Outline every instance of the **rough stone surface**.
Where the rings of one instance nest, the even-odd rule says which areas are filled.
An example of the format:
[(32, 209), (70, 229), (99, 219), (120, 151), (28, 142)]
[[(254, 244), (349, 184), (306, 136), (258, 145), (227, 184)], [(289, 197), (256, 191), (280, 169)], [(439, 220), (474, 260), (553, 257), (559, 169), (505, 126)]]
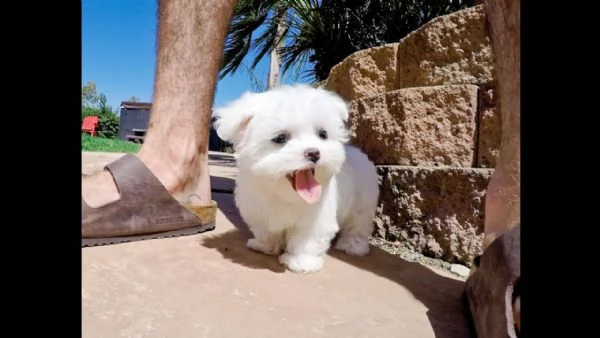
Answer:
[(464, 10), (436, 18), (408, 35), (399, 42), (396, 60), (397, 64), (396, 89), (412, 87), (451, 84), (474, 84), (481, 85), (487, 88), (493, 86), (495, 75), (495, 67), (484, 12), (481, 4)]
[(376, 228), (373, 235), (391, 241), (399, 241), (410, 249), (428, 256), (439, 258), (451, 263), (459, 263), (471, 267), (474, 258), (481, 253), (481, 245), (483, 237), (485, 194), (493, 169), (465, 168), (440, 168), (405, 166), (377, 166), (381, 192), (375, 224)]
[(331, 69), (330, 73), (324, 87), (337, 93), (343, 98), (349, 101), (390, 91), (396, 89), (395, 85), (396, 79), (396, 58), (398, 43), (392, 43), (359, 51), (352, 54)]
[(403, 89), (353, 101), (350, 106), (349, 128), (351, 132), (351, 142), (365, 151), (376, 164), (388, 164), (426, 166), (447, 166), (472, 167), (475, 162), (477, 87), (472, 85), (454, 85)]
[(494, 89), (480, 89), (479, 94), (479, 105), (478, 109), (479, 121), (479, 137), (478, 150), (477, 167), (494, 168), (496, 164), (496, 160), (499, 153), (499, 148), (501, 140), (502, 125), (501, 118), (501, 112), (499, 108), (499, 101), (496, 94), (498, 92)]

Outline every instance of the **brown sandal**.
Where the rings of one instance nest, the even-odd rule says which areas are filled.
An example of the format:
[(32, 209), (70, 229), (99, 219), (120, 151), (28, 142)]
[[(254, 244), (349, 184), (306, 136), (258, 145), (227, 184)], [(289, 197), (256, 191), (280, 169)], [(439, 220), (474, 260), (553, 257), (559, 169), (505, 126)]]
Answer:
[(183, 205), (176, 200), (172, 196), (148, 168), (134, 154), (128, 154), (104, 167), (112, 175), (120, 194), (120, 200), (98, 208), (92, 208), (82, 199), (82, 247), (120, 243), (136, 240), (170, 237), (200, 233), (215, 229), (216, 205), (215, 200), (208, 206), (193, 206)]
[(466, 283), (465, 294), (469, 309), (471, 313), (473, 327), (478, 338), (515, 338), (519, 336), (520, 316), (520, 225), (517, 225), (503, 234), (494, 241), (475, 262), (476, 270), (468, 279)]

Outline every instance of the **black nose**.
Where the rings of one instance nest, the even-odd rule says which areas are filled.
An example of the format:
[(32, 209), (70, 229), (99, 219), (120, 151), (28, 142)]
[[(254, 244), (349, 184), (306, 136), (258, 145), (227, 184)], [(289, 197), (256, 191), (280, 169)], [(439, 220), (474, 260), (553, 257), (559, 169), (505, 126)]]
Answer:
[(316, 148), (310, 148), (306, 150), (305, 150), (304, 154), (305, 158), (315, 163), (320, 159), (320, 153), (318, 149)]

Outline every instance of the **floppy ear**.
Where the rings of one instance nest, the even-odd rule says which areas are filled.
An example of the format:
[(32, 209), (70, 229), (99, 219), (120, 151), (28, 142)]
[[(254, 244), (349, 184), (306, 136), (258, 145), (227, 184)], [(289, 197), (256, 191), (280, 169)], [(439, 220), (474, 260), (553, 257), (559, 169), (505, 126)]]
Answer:
[(332, 91), (323, 89), (318, 89), (325, 93), (325, 95), (329, 96), (331, 102), (333, 106), (333, 110), (337, 113), (344, 123), (346, 123), (349, 117), (349, 110), (347, 102), (343, 99), (336, 93)]
[(251, 103), (254, 94), (248, 92), (244, 94), (238, 99), (223, 107), (213, 110), (213, 125), (219, 137), (235, 146), (240, 142), (247, 127), (254, 114), (253, 107)]
[(349, 113), (348, 104), (341, 98), (337, 95), (333, 95), (335, 96), (334, 104), (336, 112), (339, 114), (344, 123), (346, 123), (349, 117)]

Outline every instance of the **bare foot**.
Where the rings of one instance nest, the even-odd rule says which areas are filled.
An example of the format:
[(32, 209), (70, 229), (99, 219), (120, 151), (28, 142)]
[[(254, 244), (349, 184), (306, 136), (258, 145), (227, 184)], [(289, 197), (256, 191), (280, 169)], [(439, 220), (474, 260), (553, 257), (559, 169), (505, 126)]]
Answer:
[[(208, 155), (194, 155), (192, 160), (184, 161), (168, 161), (165, 157), (157, 156), (157, 152), (153, 151), (149, 146), (143, 145), (137, 156), (148, 168), (174, 197), (180, 202), (195, 205), (209, 205), (211, 201), (210, 177), (208, 169)], [(104, 171), (82, 179), (82, 197), (90, 207), (98, 208), (119, 200), (120, 194), (110, 173)]]
[(85, 201), (90, 207), (97, 208), (119, 200), (120, 196), (111, 175), (106, 171), (104, 171), (91, 176), (84, 177), (82, 181), (82, 196)]

